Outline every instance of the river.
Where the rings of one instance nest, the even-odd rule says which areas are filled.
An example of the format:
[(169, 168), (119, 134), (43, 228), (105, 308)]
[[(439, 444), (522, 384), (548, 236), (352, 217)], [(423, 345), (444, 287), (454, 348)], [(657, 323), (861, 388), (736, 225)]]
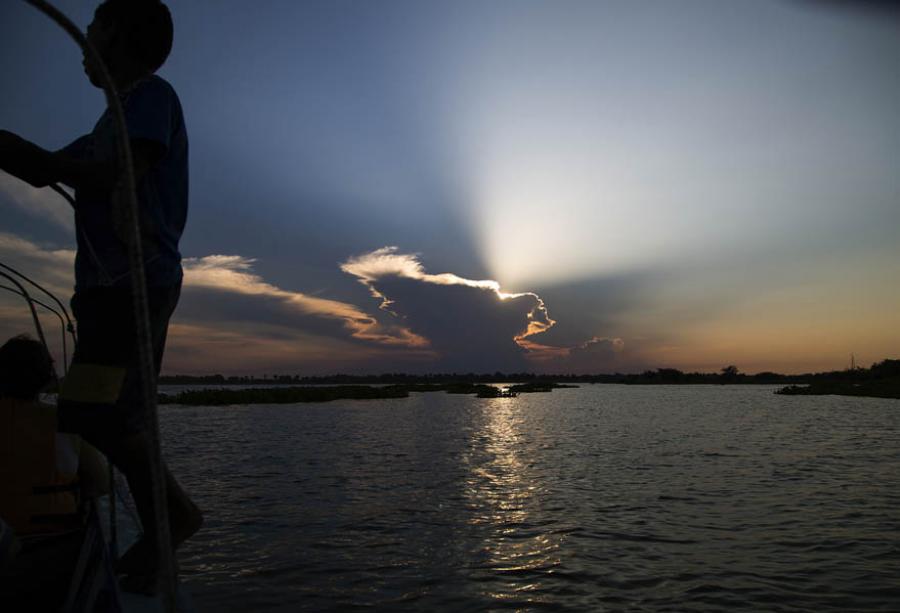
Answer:
[(900, 401), (862, 398), (776, 396), (767, 386), (588, 386), (493, 400), (428, 392), (405, 399), (233, 407), (160, 407), (166, 454), (174, 471), (207, 514), (206, 527), (180, 551), (182, 578), (200, 611), (390, 610), (453, 611), (497, 610), (800, 611), (896, 610), (900, 601)]

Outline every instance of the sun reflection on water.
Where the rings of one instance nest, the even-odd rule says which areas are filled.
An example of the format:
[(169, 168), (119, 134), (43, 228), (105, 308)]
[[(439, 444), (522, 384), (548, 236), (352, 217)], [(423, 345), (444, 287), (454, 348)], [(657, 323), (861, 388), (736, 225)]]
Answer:
[(559, 554), (562, 537), (546, 530), (544, 522), (534, 520), (547, 514), (540, 509), (546, 496), (545, 485), (533, 469), (538, 458), (534, 457), (535, 448), (529, 444), (522, 405), (514, 399), (497, 398), (484, 405), (481, 421), (473, 432), (469, 471), (465, 491), (471, 513), (468, 523), (481, 532), (480, 549), (476, 553), (475, 575), (485, 579), (485, 595), (495, 600), (538, 601), (543, 599), (537, 594), (525, 595), (540, 590), (543, 580), (561, 564)]

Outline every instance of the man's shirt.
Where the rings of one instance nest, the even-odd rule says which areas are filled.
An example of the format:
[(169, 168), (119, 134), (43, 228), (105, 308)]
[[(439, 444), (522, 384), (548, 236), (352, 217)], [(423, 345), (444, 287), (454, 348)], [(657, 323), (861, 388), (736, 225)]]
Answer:
[[(177, 94), (168, 82), (155, 75), (141, 81), (123, 97), (124, 112), (130, 139), (147, 139), (163, 146), (164, 154), (137, 183), (137, 192), (147, 286), (173, 286), (182, 279), (181, 258), (178, 246), (186, 221), (188, 205), (188, 142), (182, 110)], [(75, 217), (78, 248), (75, 265), (76, 290), (92, 287), (129, 287), (131, 283), (126, 239), (128, 235), (121, 211), (114, 208), (109, 194), (79, 188), (75, 193), (76, 207)], [(98, 121), (92, 133), (77, 140), (64, 149), (67, 154), (84, 159), (117, 160), (116, 128), (112, 113), (107, 109)]]

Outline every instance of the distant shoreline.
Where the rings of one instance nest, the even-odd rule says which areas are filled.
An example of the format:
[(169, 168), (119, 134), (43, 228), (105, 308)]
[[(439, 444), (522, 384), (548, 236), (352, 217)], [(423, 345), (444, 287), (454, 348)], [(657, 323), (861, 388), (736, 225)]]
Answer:
[(740, 373), (735, 366), (727, 366), (717, 373), (686, 373), (676, 369), (662, 368), (637, 374), (543, 375), (532, 373), (443, 373), (420, 375), (394, 373), (378, 375), (350, 375), (340, 374), (324, 376), (275, 375), (271, 377), (207, 375), (162, 375), (157, 382), (161, 385), (190, 385), (240, 386), (246, 389), (212, 389), (185, 391), (174, 395), (160, 394), (160, 404), (227, 404), (317, 402), (338, 399), (407, 397), (410, 392), (445, 391), (449, 393), (472, 394), (487, 398), (502, 396), (503, 392), (491, 384), (504, 383), (513, 384), (507, 394), (546, 392), (573, 384), (679, 385), (786, 385), (775, 392), (782, 395), (837, 395), (900, 398), (900, 360), (884, 360), (867, 368), (857, 368), (840, 371), (794, 375), (764, 372), (751, 375)]
[[(368, 385), (353, 384), (334, 386), (309, 384), (304, 386), (281, 385), (276, 387), (254, 386), (250, 387), (230, 386), (181, 391), (173, 394), (161, 391), (158, 396), (158, 404), (165, 405), (205, 406), (226, 406), (256, 404), (288, 404), (353, 400), (397, 399), (408, 398), (411, 393), (444, 392), (449, 394), (474, 395), (479, 398), (510, 398), (529, 393), (544, 393), (563, 388), (575, 388), (580, 386), (551, 383), (529, 383), (502, 388), (486, 384), (460, 383), (444, 384), (396, 384), (373, 387)], [(774, 392), (780, 395), (837, 395), (900, 399), (900, 378), (867, 385), (837, 384), (822, 383), (804, 387), (794, 385), (781, 388)]]
[(159, 404), (174, 404), (196, 406), (215, 406), (257, 404), (286, 404), (328, 401), (350, 399), (354, 400), (407, 398), (413, 392), (445, 392), (451, 394), (474, 395), (480, 398), (493, 398), (514, 397), (520, 394), (550, 392), (555, 389), (577, 387), (552, 383), (533, 383), (511, 386), (505, 389), (485, 384), (453, 383), (449, 384), (411, 384), (374, 387), (362, 385), (270, 387), (258, 387), (234, 389), (207, 389), (183, 391), (175, 394), (160, 393), (158, 398)]
[(530, 383), (601, 383), (650, 385), (655, 384), (725, 384), (812, 385), (824, 383), (858, 385), (900, 376), (900, 360), (887, 359), (866, 368), (858, 368), (836, 371), (790, 375), (771, 372), (749, 374), (741, 373), (736, 366), (727, 366), (715, 373), (685, 372), (671, 368), (660, 368), (632, 374), (548, 374), (495, 372), (491, 373), (444, 373), (422, 374), (388, 373), (377, 375), (361, 375), (337, 374), (322, 376), (281, 375), (266, 376), (182, 375), (163, 375), (157, 382), (164, 385), (241, 385), (245, 386), (298, 385), (426, 384), (431, 385), (509, 383), (519, 384)]
[(792, 383), (797, 384), (811, 383), (818, 375), (785, 375), (774, 373), (762, 373), (755, 375), (738, 374), (733, 376), (704, 373), (682, 373), (674, 374), (656, 371), (638, 374), (560, 375), (540, 375), (529, 373), (465, 373), (412, 375), (402, 374), (302, 376), (280, 375), (269, 377), (208, 375), (166, 375), (159, 377), (158, 383), (162, 385), (231, 385), (254, 386), (291, 385), (427, 385), (508, 383), (513, 384), (562, 382), (566, 383), (646, 385), (651, 384), (708, 384), (712, 385), (735, 384), (772, 385)]

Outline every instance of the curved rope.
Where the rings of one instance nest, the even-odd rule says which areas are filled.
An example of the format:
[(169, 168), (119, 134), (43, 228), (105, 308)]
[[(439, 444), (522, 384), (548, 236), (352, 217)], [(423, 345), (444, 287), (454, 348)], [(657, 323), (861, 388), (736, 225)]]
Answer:
[(52, 20), (70, 36), (97, 68), (99, 79), (116, 126), (118, 151), (120, 158), (121, 181), (113, 195), (113, 205), (122, 207), (130, 240), (127, 242), (136, 330), (141, 397), (148, 420), (151, 452), (151, 464), (157, 547), (161, 564), (160, 571), (163, 587), (163, 603), (166, 611), (175, 612), (175, 575), (170, 544), (170, 536), (155, 392), (156, 386), (156, 373), (153, 357), (146, 284), (144, 270), (133, 159), (122, 105), (117, 89), (105, 64), (97, 51), (75, 24), (56, 8), (44, 0), (23, 0)]

